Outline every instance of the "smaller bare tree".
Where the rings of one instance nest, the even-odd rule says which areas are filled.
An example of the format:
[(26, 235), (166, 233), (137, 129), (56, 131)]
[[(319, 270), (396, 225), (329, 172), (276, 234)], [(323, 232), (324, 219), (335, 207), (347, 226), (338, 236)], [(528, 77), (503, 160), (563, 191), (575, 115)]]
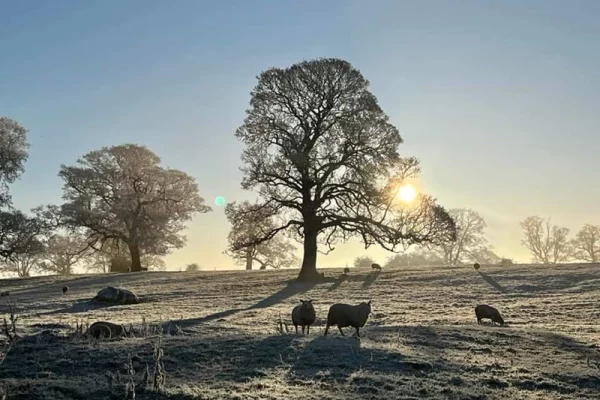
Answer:
[(33, 271), (39, 267), (45, 256), (46, 249), (44, 245), (40, 240), (35, 239), (32, 240), (24, 251), (14, 254), (2, 264), (0, 266), (1, 269), (7, 272), (14, 273), (19, 277), (29, 277), (32, 271)]
[(267, 241), (260, 242), (256, 240), (275, 226), (274, 217), (271, 210), (263, 206), (245, 201), (239, 204), (234, 202), (227, 205), (225, 211), (227, 218), (232, 225), (228, 238), (228, 247), (225, 253), (241, 263), (245, 263), (246, 270), (251, 270), (254, 262), (259, 263), (262, 269), (269, 267), (274, 268), (287, 268), (300, 264), (296, 254), (296, 248), (282, 232)]
[(371, 268), (371, 265), (376, 262), (370, 257), (368, 256), (359, 256), (361, 257), (357, 257), (354, 261), (353, 264), (355, 268)]
[(185, 269), (188, 272), (196, 272), (200, 270), (200, 266), (196, 263), (190, 263), (192, 264), (188, 264)]
[(69, 235), (53, 234), (48, 240), (44, 259), (39, 265), (39, 270), (60, 275), (71, 275), (75, 266), (80, 262), (90, 256), (90, 254), (87, 243), (81, 235), (74, 233)]
[(577, 234), (575, 238), (572, 242), (574, 253), (574, 257), (579, 260), (583, 260), (588, 262), (595, 263), (600, 262), (600, 226), (595, 226), (587, 223)]
[(529, 216), (520, 223), (524, 233), (522, 244), (529, 249), (533, 257), (533, 261), (545, 264), (555, 264), (568, 261), (572, 254), (572, 248), (571, 243), (568, 238), (569, 230), (568, 228), (552, 225), (550, 219), (545, 220), (538, 216)]
[(477, 262), (487, 264), (496, 262), (497, 258), (488, 243), (484, 233), (487, 224), (481, 215), (475, 211), (470, 209), (459, 208), (449, 210), (449, 213), (455, 222), (456, 226), (456, 236), (454, 240), (449, 240), (436, 245), (429, 246), (431, 250), (440, 256), (446, 264), (453, 265), (457, 265), (466, 262)]

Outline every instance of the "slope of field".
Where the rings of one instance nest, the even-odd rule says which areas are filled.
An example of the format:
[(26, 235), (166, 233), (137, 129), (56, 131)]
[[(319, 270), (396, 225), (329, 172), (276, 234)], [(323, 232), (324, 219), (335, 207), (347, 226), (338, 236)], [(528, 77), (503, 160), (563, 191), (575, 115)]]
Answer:
[[(153, 369), (153, 346), (158, 339), (153, 325), (163, 328), (162, 344), (166, 381), (165, 389), (158, 394), (137, 386), (137, 399), (421, 399), (598, 399), (600, 391), (600, 303), (600, 265), (521, 266), (484, 268), (478, 272), (470, 268), (388, 270), (378, 273), (353, 269), (345, 280), (339, 270), (325, 270), (329, 281), (315, 285), (290, 283), (298, 271), (202, 272), (197, 273), (167, 272), (81, 276), (71, 278), (45, 277), (0, 281), (0, 291), (10, 290), (11, 295), (0, 302), (4, 314), (9, 303), (16, 302), (19, 332), (24, 336), (10, 351), (0, 368), (0, 378), (8, 390), (8, 399), (123, 399), (128, 378), (140, 382), (147, 365)], [(322, 336), (328, 307), (335, 302), (358, 302), (373, 299), (373, 312), (359, 340), (350, 336), (351, 328), (343, 338), (334, 328), (328, 337)], [(99, 340), (68, 336), (77, 323), (105, 320), (148, 328), (149, 332), (134, 337)], [(278, 331), (279, 316), (289, 324), (291, 308), (301, 299), (314, 299), (318, 320), (308, 337)], [(143, 301), (139, 305), (96, 307), (87, 301), (106, 285), (121, 286), (135, 291)], [(473, 309), (480, 302), (498, 307), (508, 323), (505, 327), (476, 324)], [(124, 365), (130, 361), (135, 373), (127, 372)], [(65, 296), (60, 291), (65, 283), (71, 288)]]

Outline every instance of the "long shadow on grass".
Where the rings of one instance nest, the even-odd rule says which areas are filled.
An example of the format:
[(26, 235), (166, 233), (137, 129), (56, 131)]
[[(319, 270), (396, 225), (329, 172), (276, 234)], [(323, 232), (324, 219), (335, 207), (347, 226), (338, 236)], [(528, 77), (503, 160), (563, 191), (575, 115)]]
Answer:
[(316, 282), (302, 282), (290, 281), (285, 287), (253, 305), (246, 308), (238, 308), (217, 312), (203, 317), (170, 321), (163, 325), (163, 329), (166, 329), (168, 333), (173, 326), (178, 326), (183, 329), (198, 325), (218, 319), (225, 318), (242, 311), (246, 311), (270, 307), (279, 303), (291, 297), (305, 292), (313, 288), (316, 284)]
[(480, 276), (489, 284), (497, 290), (503, 293), (507, 292), (506, 288), (499, 284), (495, 279), (488, 275), (482, 272), (478, 271), (477, 271)]
[(372, 285), (377, 279), (381, 273), (381, 271), (374, 271), (376, 272), (372, 272), (366, 275), (364, 282), (363, 280), (362, 288), (364, 289)]

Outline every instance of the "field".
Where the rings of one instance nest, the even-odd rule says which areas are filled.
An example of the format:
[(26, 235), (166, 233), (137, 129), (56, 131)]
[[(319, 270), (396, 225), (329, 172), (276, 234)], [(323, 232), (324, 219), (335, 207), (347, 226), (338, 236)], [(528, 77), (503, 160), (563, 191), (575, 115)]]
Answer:
[[(341, 279), (341, 270), (325, 270), (328, 281), (314, 285), (290, 283), (298, 271), (202, 272), (159, 272), (78, 276), (70, 278), (44, 277), (0, 281), (0, 290), (12, 292), (0, 302), (4, 314), (13, 303), (18, 313), (17, 330), (23, 338), (15, 344), (0, 367), (0, 379), (8, 392), (8, 399), (125, 399), (125, 390), (130, 378), (137, 382), (136, 399), (436, 399), (598, 399), (600, 391), (600, 265), (483, 267), (479, 272), (469, 268), (386, 270), (380, 273), (352, 269), (347, 279)], [(358, 302), (372, 299), (373, 311), (359, 339), (351, 336), (351, 328), (343, 338), (335, 328), (328, 337), (323, 336), (324, 322), (329, 305), (336, 302)], [(139, 328), (136, 337), (96, 340), (72, 334), (77, 323), (99, 320), (131, 324)], [(289, 324), (291, 308), (301, 299), (314, 299), (318, 320), (308, 337), (279, 331), (279, 317)], [(135, 291), (143, 301), (136, 305), (101, 307), (92, 305), (88, 300), (107, 284)], [(154, 369), (153, 348), (160, 339), (166, 377), (164, 390), (154, 391), (144, 388), (144, 371)], [(473, 307), (480, 302), (498, 307), (508, 324), (504, 326), (476, 325)], [(71, 289), (65, 296), (60, 291), (65, 282)]]

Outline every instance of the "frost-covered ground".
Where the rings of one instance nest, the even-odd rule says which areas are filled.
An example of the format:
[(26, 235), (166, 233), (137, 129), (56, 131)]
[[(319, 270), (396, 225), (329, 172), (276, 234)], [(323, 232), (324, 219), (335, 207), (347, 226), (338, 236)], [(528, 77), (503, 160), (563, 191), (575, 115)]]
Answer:
[[(171, 333), (162, 337), (167, 388), (160, 394), (137, 388), (137, 399), (322, 399), (600, 399), (600, 265), (532, 266), (519, 265), (510, 267), (456, 268), (385, 270), (379, 274), (364, 270), (352, 270), (347, 279), (340, 279), (341, 270), (325, 270), (329, 282), (313, 285), (288, 283), (298, 271), (204, 272), (193, 273), (167, 272), (79, 276), (70, 279), (50, 277), (0, 281), (0, 291), (10, 290), (11, 295), (0, 300), (1, 311), (6, 312), (9, 303), (16, 302), (19, 317), (17, 326), (23, 338), (11, 349), (0, 368), (0, 380), (8, 389), (8, 399), (124, 399), (124, 387), (130, 376), (123, 366), (131, 359), (136, 381), (141, 381), (147, 364), (152, 373), (154, 332), (136, 337), (96, 341), (64, 337), (77, 322), (103, 320), (141, 326), (143, 322), (159, 325)], [(328, 306), (336, 302), (359, 302), (373, 298), (373, 311), (361, 338), (341, 337), (335, 328), (328, 337), (322, 336)], [(308, 337), (277, 332), (279, 316), (289, 323), (290, 310), (301, 299), (313, 298), (319, 320)], [(134, 290), (143, 299), (139, 305), (93, 308), (87, 301), (108, 284)], [(473, 309), (478, 302), (498, 307), (509, 326), (476, 325)], [(66, 282), (71, 290), (63, 296), (60, 289)], [(41, 331), (50, 329), (55, 334), (38, 335)]]

